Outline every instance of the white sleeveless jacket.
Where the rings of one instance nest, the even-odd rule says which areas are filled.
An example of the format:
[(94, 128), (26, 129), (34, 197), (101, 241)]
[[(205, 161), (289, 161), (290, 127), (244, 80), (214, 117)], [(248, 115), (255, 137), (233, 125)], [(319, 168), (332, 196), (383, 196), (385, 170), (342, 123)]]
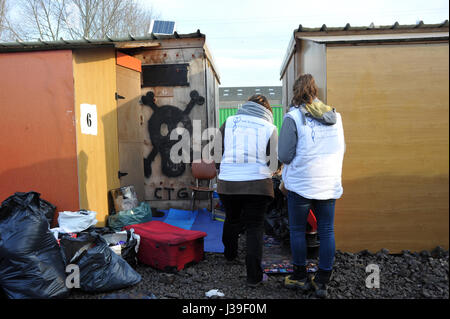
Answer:
[(224, 146), (224, 152), (220, 166), (220, 172), (218, 178), (225, 181), (245, 181), (266, 179), (271, 178), (272, 173), (267, 164), (268, 160), (266, 154), (267, 145), (273, 132), (276, 128), (274, 125), (263, 119), (248, 115), (235, 115), (227, 118), (225, 127)]
[(295, 108), (284, 116), (293, 119), (296, 123), (298, 138), (295, 157), (290, 164), (285, 164), (282, 172), (284, 184), (287, 189), (309, 199), (323, 200), (340, 198), (343, 192), (341, 181), (342, 167), (345, 145), (342, 121), (340, 114), (336, 112), (336, 123), (333, 125), (326, 125), (321, 123), (310, 117), (304, 117), (299, 108)]

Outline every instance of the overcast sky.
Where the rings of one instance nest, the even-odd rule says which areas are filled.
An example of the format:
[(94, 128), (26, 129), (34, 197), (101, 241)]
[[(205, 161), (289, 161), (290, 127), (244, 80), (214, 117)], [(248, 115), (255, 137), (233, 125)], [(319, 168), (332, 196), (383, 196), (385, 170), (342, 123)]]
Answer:
[(287, 0), (227, 0), (223, 1), (213, 0), (140, 0), (149, 5), (153, 5), (161, 20), (176, 21), (176, 28), (179, 33), (192, 33), (198, 29), (205, 34), (207, 43), (220, 74), (221, 86), (262, 86), (281, 85), (280, 70), (283, 59), (294, 30), (301, 24), (305, 27), (319, 27), (323, 25), (341, 27), (349, 23), (353, 26), (368, 26), (372, 22), (376, 25), (392, 25), (397, 21), (401, 24), (414, 24), (421, 19), (426, 23), (441, 23), (449, 17), (449, 0), (374, 0), (370, 1), (358, 0), (323, 0), (319, 1)]

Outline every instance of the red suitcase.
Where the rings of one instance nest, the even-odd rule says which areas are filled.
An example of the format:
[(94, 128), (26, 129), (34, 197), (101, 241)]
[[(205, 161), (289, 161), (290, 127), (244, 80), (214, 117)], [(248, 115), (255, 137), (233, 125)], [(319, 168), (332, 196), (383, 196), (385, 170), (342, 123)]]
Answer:
[(165, 271), (171, 271), (180, 270), (184, 268), (186, 264), (193, 262), (200, 262), (204, 257), (204, 238), (207, 234), (201, 231), (195, 231), (183, 229), (160, 221), (151, 221), (145, 223), (130, 225), (123, 228), (127, 230), (133, 228), (136, 234), (140, 236), (140, 241), (138, 253), (138, 260), (143, 263)]

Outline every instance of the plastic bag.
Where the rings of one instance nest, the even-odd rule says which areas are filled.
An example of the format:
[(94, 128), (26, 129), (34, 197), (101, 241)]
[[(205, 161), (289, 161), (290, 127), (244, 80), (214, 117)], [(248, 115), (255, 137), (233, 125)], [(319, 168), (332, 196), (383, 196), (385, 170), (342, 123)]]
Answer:
[(124, 226), (148, 222), (152, 220), (152, 215), (150, 205), (143, 201), (140, 205), (130, 210), (121, 211), (116, 214), (108, 216), (108, 226), (115, 231), (121, 231)]
[(135, 267), (137, 264), (137, 255), (139, 247), (140, 241), (140, 236), (134, 232), (134, 228), (126, 231), (109, 233), (102, 235), (102, 236), (110, 246), (111, 249), (125, 260), (132, 266)]
[(66, 211), (60, 212), (58, 218), (59, 228), (59, 232), (66, 233), (76, 233), (81, 232), (97, 224), (96, 212), (91, 211), (81, 210), (76, 212)]
[(126, 186), (120, 188), (111, 190), (110, 192), (113, 199), (114, 203), (115, 212), (132, 209), (137, 206), (139, 205), (136, 192), (134, 186)]
[(222, 292), (217, 289), (212, 289), (205, 293), (205, 296), (208, 297), (217, 296), (222, 297), (225, 295)]
[(60, 298), (67, 297), (71, 291), (65, 285), (66, 274), (63, 259), (57, 242), (49, 227), (45, 212), (40, 210), (40, 194), (35, 192), (17, 193), (5, 200), (0, 207), (0, 287), (8, 298)]
[(63, 253), (65, 262), (78, 265), (80, 274), (80, 289), (87, 292), (103, 292), (112, 290), (125, 288), (136, 284), (141, 281), (141, 276), (122, 258), (113, 252), (104, 238), (93, 231), (92, 233), (81, 233), (75, 238), (65, 235), (60, 240), (61, 249)]

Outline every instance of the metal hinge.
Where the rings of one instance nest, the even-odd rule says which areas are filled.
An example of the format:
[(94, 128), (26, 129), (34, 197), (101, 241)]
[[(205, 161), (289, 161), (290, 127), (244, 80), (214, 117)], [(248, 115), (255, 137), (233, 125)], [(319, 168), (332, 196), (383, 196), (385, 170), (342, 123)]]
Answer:
[(126, 98), (120, 95), (116, 92), (115, 94), (115, 98), (116, 100), (120, 99), (124, 99)]
[(129, 174), (125, 172), (118, 171), (118, 177), (119, 179), (124, 176), (127, 176)]

